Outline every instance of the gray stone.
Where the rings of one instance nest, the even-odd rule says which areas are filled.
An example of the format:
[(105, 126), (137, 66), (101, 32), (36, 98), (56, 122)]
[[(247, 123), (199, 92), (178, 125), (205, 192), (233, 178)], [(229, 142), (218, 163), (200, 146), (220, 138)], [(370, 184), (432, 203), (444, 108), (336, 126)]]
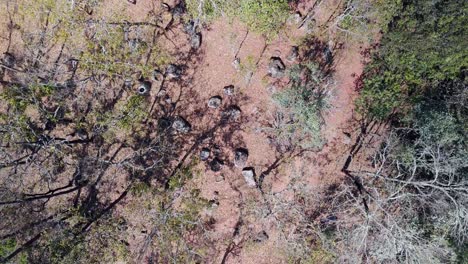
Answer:
[(241, 115), (241, 111), (240, 108), (234, 105), (232, 105), (228, 107), (222, 112), (222, 119), (225, 121), (235, 121), (239, 119)]
[(210, 156), (210, 149), (206, 148), (202, 148), (199, 155), (200, 159), (200, 160), (204, 161), (208, 159)]
[(168, 92), (164, 89), (160, 89), (157, 94), (158, 97), (162, 97), (166, 95), (167, 93)]
[(285, 68), (285, 66), (281, 59), (278, 57), (272, 57), (270, 60), (269, 66), (268, 69), (268, 73), (274, 78), (282, 78), (284, 75), (286, 66)]
[(180, 17), (183, 16), (186, 10), (186, 9), (184, 1), (180, 1), (180, 3), (175, 6), (172, 10), (172, 14), (176, 17)]
[(215, 158), (210, 162), (209, 166), (210, 164), (210, 169), (215, 172), (217, 172), (221, 170), (224, 164), (224, 162), (218, 158)]
[(222, 98), (219, 96), (214, 96), (210, 98), (208, 102), (208, 107), (215, 109), (220, 107), (222, 103)]
[(172, 124), (170, 120), (166, 118), (162, 118), (158, 120), (158, 129), (161, 130), (165, 130), (172, 126), (170, 125)]
[(265, 232), (267, 231), (263, 231), (259, 232), (256, 236), (255, 235), (254, 242), (259, 243), (260, 243), (269, 239), (269, 237), (267, 233)]
[(130, 77), (129, 77), (125, 79), (124, 82), (124, 86), (127, 88), (131, 88), (133, 85), (133, 79)]
[(235, 95), (234, 94), (235, 90), (233, 85), (228, 85), (230, 86), (225, 86), (224, 89), (224, 93), (229, 96)]
[(164, 76), (161, 71), (160, 71), (156, 69), (155, 69), (152, 74), (151, 79), (156, 82), (162, 82), (164, 78)]
[(246, 182), (249, 187), (256, 187), (255, 176), (255, 172), (253, 168), (245, 168), (242, 170), (242, 174)]
[(191, 47), (194, 49), (198, 49), (201, 45), (202, 41), (202, 37), (201, 33), (193, 33), (195, 34), (191, 34), (190, 41)]
[(195, 22), (193, 20), (189, 20), (184, 26), (184, 30), (187, 34), (191, 35), (195, 34), (196, 30)]
[(179, 116), (175, 118), (172, 124), (172, 128), (179, 132), (183, 133), (187, 133), (191, 131), (191, 127), (190, 123), (183, 118)]
[(14, 67), (15, 63), (16, 63), (16, 59), (14, 55), (8, 52), (5, 52), (4, 55), (3, 60), (2, 60), (4, 65), (8, 67)]
[(181, 74), (182, 74), (182, 70), (180, 66), (173, 64), (169, 64), (166, 70), (166, 76), (171, 79), (176, 79), (180, 78)]
[(248, 158), (249, 154), (247, 149), (243, 148), (239, 148), (235, 150), (234, 157), (234, 165), (237, 167), (243, 167), (246, 165)]

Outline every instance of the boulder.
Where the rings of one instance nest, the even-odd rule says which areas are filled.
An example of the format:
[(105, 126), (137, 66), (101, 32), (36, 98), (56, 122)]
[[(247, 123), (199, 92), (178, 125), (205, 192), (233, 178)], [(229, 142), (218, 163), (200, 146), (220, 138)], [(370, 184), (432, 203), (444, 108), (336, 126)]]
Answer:
[(210, 164), (210, 169), (215, 172), (217, 172), (221, 170), (224, 164), (224, 162), (218, 158), (215, 158), (210, 162), (209, 166)]
[(178, 4), (172, 9), (172, 13), (174, 17), (179, 17), (183, 16), (186, 11), (185, 1), (180, 1), (179, 4)]
[(79, 61), (76, 59), (72, 59), (74, 58), (70, 59), (67, 63), (68, 71), (73, 72), (74, 70), (75, 72), (78, 67), (78, 65)]
[(16, 57), (12, 54), (8, 52), (5, 52), (2, 60), (4, 65), (11, 68), (12, 67), (14, 67), (16, 62)]
[(255, 174), (255, 172), (253, 168), (245, 168), (242, 170), (242, 174), (246, 182), (249, 187), (256, 187)]
[(333, 56), (332, 51), (328, 46), (324, 48), (323, 53), (323, 60), (324, 60), (326, 64), (332, 64), (333, 62)]
[(272, 57), (270, 60), (270, 62), (268, 68), (268, 73), (274, 78), (282, 78), (284, 75), (286, 67), (280, 57)]
[(255, 237), (253, 241), (257, 243), (260, 243), (269, 239), (269, 237), (267, 233), (265, 232), (267, 231), (262, 231), (258, 233)]
[(243, 148), (238, 148), (235, 150), (234, 157), (234, 165), (237, 167), (243, 167), (246, 165), (248, 158), (249, 154), (247, 149)]
[(190, 20), (186, 23), (185, 23), (183, 28), (186, 33), (190, 35), (192, 35), (196, 33), (196, 29), (195, 22), (192, 20)]
[(191, 34), (190, 39), (190, 44), (192, 49), (198, 49), (201, 45), (202, 41), (202, 37), (201, 33), (193, 33), (195, 34)]
[(152, 74), (151, 79), (156, 82), (162, 82), (164, 78), (164, 76), (161, 71), (160, 71), (156, 69), (155, 69)]
[(233, 85), (228, 85), (230, 86), (225, 86), (224, 89), (224, 93), (229, 96), (235, 95), (234, 94), (235, 90)]
[(222, 119), (225, 121), (235, 121), (239, 119), (241, 115), (241, 111), (239, 107), (235, 105), (230, 105), (232, 106), (228, 106), (222, 113)]
[(215, 109), (220, 107), (222, 103), (222, 98), (219, 96), (214, 96), (210, 98), (208, 102), (208, 107), (211, 108)]
[(180, 78), (181, 74), (182, 74), (182, 70), (180, 66), (173, 64), (169, 64), (167, 68), (166, 69), (166, 76), (171, 79), (176, 79)]
[(202, 148), (199, 155), (200, 159), (200, 160), (204, 161), (208, 159), (210, 156), (210, 149), (206, 148)]
[(175, 118), (172, 124), (172, 128), (181, 133), (187, 133), (191, 131), (191, 127), (190, 123), (183, 118), (179, 116)]
[(162, 131), (168, 129), (172, 125), (171, 121), (167, 118), (164, 118), (164, 117), (158, 120), (158, 129)]

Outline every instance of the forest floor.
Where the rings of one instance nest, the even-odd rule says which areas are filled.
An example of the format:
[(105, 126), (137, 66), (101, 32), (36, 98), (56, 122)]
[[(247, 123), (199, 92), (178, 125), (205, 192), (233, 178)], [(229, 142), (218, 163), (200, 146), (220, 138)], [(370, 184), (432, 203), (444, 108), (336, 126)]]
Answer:
[[(219, 173), (211, 171), (208, 164), (198, 164), (201, 174), (193, 182), (201, 190), (202, 196), (209, 200), (216, 200), (220, 203), (211, 214), (216, 220), (212, 238), (218, 241), (230, 241), (236, 232), (242, 205), (261, 200), (261, 193), (259, 189), (249, 187), (244, 181), (241, 168), (234, 167), (232, 163), (235, 148), (248, 148), (249, 154), (247, 166), (255, 169), (257, 175), (265, 175), (264, 184), (270, 186), (269, 193), (281, 193), (286, 189), (292, 178), (299, 172), (310, 187), (328, 185), (343, 179), (341, 169), (349, 153), (353, 140), (359, 132), (359, 125), (354, 118), (355, 80), (363, 71), (362, 45), (348, 43), (334, 51), (333, 78), (336, 84), (331, 94), (330, 107), (324, 116), (325, 122), (322, 132), (326, 142), (325, 146), (319, 152), (279, 153), (270, 143), (266, 134), (262, 132), (268, 120), (272, 118), (276, 106), (272, 100), (272, 91), (266, 88), (274, 81), (267, 73), (269, 59), (274, 56), (282, 58), (288, 67), (292, 64), (285, 60), (292, 46), (297, 44), (306, 34), (305, 30), (293, 26), (268, 43), (258, 34), (250, 32), (239, 23), (220, 19), (210, 24), (208, 28), (202, 30), (203, 38), (202, 45), (195, 56), (190, 57), (186, 55), (191, 53), (187, 38), (180, 25), (168, 32), (165, 46), (171, 55), (179, 61), (185, 61), (187, 66), (183, 83), (168, 83), (167, 93), (180, 107), (175, 111), (192, 124), (192, 132), (188, 139), (189, 143), (181, 156), (181, 161), (187, 163), (204, 147), (212, 149), (217, 146), (223, 160), (227, 161)], [(254, 234), (264, 231), (270, 236), (267, 242), (234, 252), (225, 263), (281, 263), (280, 248), (275, 227), (271, 219), (266, 218), (250, 224), (247, 228)], [(207, 103), (212, 96), (222, 96), (222, 106), (238, 105), (242, 112), (241, 120), (228, 127), (219, 126), (220, 110), (208, 108)], [(140, 1), (129, 9), (137, 17), (150, 5), (144, 1)], [(146, 238), (145, 234), (138, 234), (129, 242), (136, 251)], [(227, 244), (218, 242), (216, 264), (222, 261)], [(324, 22), (334, 9), (325, 6), (317, 11)], [(234, 85), (236, 91), (230, 96), (224, 94), (223, 88), (229, 85)], [(236, 57), (240, 59), (241, 70), (236, 70), (232, 63)], [(275, 83), (278, 90), (286, 83)], [(141, 229), (152, 229), (148, 225)], [(308, 6), (301, 6), (304, 11)]]

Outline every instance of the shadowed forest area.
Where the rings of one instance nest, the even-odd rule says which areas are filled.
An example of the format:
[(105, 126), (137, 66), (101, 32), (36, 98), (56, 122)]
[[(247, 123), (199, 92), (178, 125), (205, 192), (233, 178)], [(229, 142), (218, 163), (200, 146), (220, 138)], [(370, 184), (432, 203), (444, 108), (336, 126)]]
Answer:
[(401, 263), (468, 263), (468, 37), (468, 1), (455, 0), (131, 0), (0, 0), (0, 263)]

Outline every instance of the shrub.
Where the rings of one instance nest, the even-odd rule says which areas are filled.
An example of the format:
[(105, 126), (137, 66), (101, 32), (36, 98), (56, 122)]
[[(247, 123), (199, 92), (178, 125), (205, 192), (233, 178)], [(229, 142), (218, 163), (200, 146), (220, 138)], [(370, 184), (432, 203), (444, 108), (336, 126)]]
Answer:
[(299, 143), (299, 145), (305, 148), (320, 148), (324, 144), (321, 133), (321, 128), (324, 123), (322, 116), (322, 112), (328, 107), (328, 96), (330, 80), (320, 71), (318, 65), (311, 63), (307, 64), (300, 64), (293, 66), (289, 72), (292, 85), (285, 90), (275, 94), (273, 98), (280, 108), (284, 110), (283, 118), (288, 116), (292, 117), (290, 121), (286, 121), (286, 124), (277, 128), (281, 130), (278, 134), (292, 138), (292, 144)]

